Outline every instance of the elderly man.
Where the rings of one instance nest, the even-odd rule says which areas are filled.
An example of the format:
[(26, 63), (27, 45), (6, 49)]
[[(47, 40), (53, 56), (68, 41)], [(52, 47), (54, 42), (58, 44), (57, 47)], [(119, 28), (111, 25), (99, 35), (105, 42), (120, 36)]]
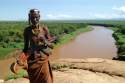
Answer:
[(50, 53), (51, 55), (51, 50), (53, 47), (51, 41), (52, 43), (53, 38), (50, 36), (48, 28), (44, 25), (40, 25), (39, 23), (40, 17), (40, 11), (36, 9), (31, 9), (29, 12), (29, 26), (25, 28), (24, 33), (24, 47), (23, 52), (18, 58), (17, 62), (11, 65), (11, 69), (14, 73), (16, 70), (16, 66), (24, 66), (28, 73), (29, 78), (30, 82), (31, 83), (53, 83), (53, 78), (52, 71), (50, 67), (49, 58)]
[(54, 48), (53, 47), (50, 41), (51, 41), (52, 38), (51, 38), (47, 27), (43, 25), (41, 27), (39, 23), (40, 17), (40, 11), (36, 9), (31, 9), (29, 13), (29, 22), (30, 26), (26, 28), (25, 27), (24, 34), (24, 49), (23, 51), (28, 57), (27, 61), (28, 65), (28, 69), (27, 69), (29, 77), (30, 83), (53, 83), (52, 71), (51, 70), (49, 62), (49, 56), (51, 53), (51, 52), (50, 48)]

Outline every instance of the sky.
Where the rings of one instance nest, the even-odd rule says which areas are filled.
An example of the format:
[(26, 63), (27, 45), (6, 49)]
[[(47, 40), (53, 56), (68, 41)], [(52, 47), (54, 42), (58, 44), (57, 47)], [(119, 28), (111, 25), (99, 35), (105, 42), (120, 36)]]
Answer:
[(80, 20), (91, 19), (112, 19), (121, 18), (125, 18), (125, 0), (0, 0), (0, 20), (27, 20), (28, 18), (28, 14), (29, 10), (34, 8), (40, 10), (41, 18), (41, 20), (75, 20), (82, 19)]

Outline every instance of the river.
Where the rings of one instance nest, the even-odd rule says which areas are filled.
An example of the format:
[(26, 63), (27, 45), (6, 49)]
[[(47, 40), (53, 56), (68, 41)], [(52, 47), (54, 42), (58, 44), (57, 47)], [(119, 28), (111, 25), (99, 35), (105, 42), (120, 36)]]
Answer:
[[(50, 59), (52, 60), (62, 58), (94, 58), (92, 57), (101, 58), (113, 59), (111, 58), (117, 55), (117, 49), (115, 45), (115, 41), (112, 36), (113, 31), (109, 29), (105, 28), (107, 27), (97, 26), (92, 26), (93, 30), (89, 32), (82, 33), (75, 38), (73, 40), (66, 44), (59, 46), (61, 47), (56, 48), (53, 50), (53, 54)], [(9, 70), (10, 62), (11, 64), (14, 60), (13, 57), (12, 59), (2, 60), (0, 62), (0, 78), (2, 78), (6, 76), (10, 71)]]
[(94, 58), (94, 57), (98, 58), (102, 58), (113, 59), (111, 58), (117, 55), (117, 49), (116, 47), (114, 38), (112, 36), (113, 31), (109, 29), (105, 28), (107, 27), (97, 26), (93, 26), (91, 27), (95, 29), (89, 32), (83, 33), (77, 36), (75, 39), (68, 43), (64, 45), (63, 45), (58, 48), (54, 50), (53, 56), (60, 58)]

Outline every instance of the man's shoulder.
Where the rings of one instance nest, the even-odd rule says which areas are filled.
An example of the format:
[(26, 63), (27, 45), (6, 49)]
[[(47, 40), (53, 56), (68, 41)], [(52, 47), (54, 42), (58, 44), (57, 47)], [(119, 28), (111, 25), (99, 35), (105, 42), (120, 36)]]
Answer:
[(31, 26), (27, 26), (24, 30), (25, 31), (30, 31), (31, 30)]
[(45, 31), (49, 29), (48, 28), (47, 25), (43, 24), (39, 26), (41, 27), (39, 28), (41, 28)]

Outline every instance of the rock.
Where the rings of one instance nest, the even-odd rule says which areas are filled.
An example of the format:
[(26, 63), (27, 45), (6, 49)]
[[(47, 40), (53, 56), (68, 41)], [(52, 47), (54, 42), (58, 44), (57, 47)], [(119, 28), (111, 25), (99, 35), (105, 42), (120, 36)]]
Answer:
[[(58, 64), (54, 66), (62, 66), (59, 69), (55, 70), (53, 70), (54, 79), (54, 83), (125, 83), (125, 62), (121, 61), (110, 60), (106, 59), (94, 58), (90, 58), (86, 59), (63, 59), (52, 62), (51, 62), (53, 67), (53, 64)], [(14, 80), (14, 79), (4, 82), (5, 83), (29, 83), (29, 80), (25, 78), (19, 78)]]
[(0, 83), (3, 83), (5, 81), (2, 79), (0, 79)]
[(15, 80), (13, 79), (9, 80), (3, 83), (29, 83), (29, 80), (25, 78), (20, 78), (16, 79)]
[(69, 69), (66, 71), (60, 71), (54, 72), (54, 79), (55, 77), (54, 82), (57, 83), (125, 83), (125, 78), (120, 77), (116, 76), (111, 76), (107, 74), (103, 73), (93, 72), (88, 70), (76, 69)]

